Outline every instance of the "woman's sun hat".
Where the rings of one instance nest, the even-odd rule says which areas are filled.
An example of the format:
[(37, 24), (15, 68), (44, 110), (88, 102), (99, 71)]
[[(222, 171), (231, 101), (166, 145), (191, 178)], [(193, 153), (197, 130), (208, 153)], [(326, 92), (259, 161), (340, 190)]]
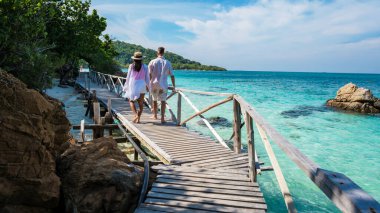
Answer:
[(143, 56), (141, 52), (135, 52), (133, 56), (131, 58), (134, 60), (141, 60), (146, 57), (144, 56)]

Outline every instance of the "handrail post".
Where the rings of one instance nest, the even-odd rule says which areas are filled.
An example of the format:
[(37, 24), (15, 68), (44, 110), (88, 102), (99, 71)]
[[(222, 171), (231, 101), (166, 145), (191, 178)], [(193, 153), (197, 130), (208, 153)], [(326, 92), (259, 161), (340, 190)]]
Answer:
[(249, 166), (248, 164), (249, 170), (249, 176), (252, 182), (257, 182), (257, 172), (255, 166), (255, 152), (254, 139), (253, 120), (251, 116), (246, 112), (245, 120), (247, 131), (247, 138), (248, 150), (248, 154)]
[(240, 105), (237, 100), (234, 99), (233, 102), (234, 124), (233, 122), (234, 138), (234, 150), (237, 154), (241, 153), (241, 110)]
[(176, 93), (178, 94), (177, 105), (177, 125), (180, 125), (181, 121), (181, 102), (182, 98), (180, 93)]

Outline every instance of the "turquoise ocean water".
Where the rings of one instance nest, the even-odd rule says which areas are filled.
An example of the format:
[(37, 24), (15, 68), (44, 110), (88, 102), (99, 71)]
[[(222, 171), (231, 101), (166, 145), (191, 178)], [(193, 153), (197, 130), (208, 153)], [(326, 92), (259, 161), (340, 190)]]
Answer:
[[(197, 90), (233, 93), (240, 94), (247, 101), (254, 106), (259, 113), (286, 138), (306, 155), (323, 168), (345, 174), (379, 201), (380, 199), (380, 116), (354, 114), (335, 111), (324, 106), (325, 101), (335, 97), (337, 90), (346, 83), (353, 82), (359, 86), (371, 89), (375, 96), (380, 97), (380, 75), (370, 74), (347, 74), (313, 73), (267, 72), (251, 72), (239, 71), (217, 72), (187, 71), (175, 71), (177, 86)], [(295, 205), (300, 212), (334, 212), (339, 211), (332, 203), (278, 147), (272, 143), (273, 148), (276, 154), (295, 201)], [(273, 172), (268, 171), (259, 176), (259, 181), (269, 207), (269, 212), (287, 212)], [(188, 94), (189, 98), (201, 109), (223, 98)], [(216, 108), (206, 113), (206, 117), (220, 115), (232, 121), (232, 102)], [(256, 143), (260, 160), (270, 165), (269, 161), (259, 136), (255, 134)], [(225, 140), (229, 139), (232, 133), (231, 128), (221, 127), (215, 128)], [(187, 125), (205, 134), (212, 135), (207, 129), (199, 126), (195, 119)], [(193, 113), (192, 109), (182, 100), (183, 105), (187, 106), (183, 118)], [(168, 101), (174, 109), (176, 105), (176, 97)]]
[[(335, 96), (337, 90), (346, 83), (353, 82), (359, 86), (369, 88), (376, 96), (380, 98), (380, 75), (368, 74), (295, 73), (279, 72), (251, 72), (239, 71), (217, 72), (189, 71), (175, 71), (177, 86), (189, 89), (240, 94), (247, 101), (254, 106), (259, 113), (286, 138), (306, 155), (323, 168), (345, 174), (375, 198), (380, 201), (380, 116), (352, 114), (332, 110), (323, 106), (325, 101)], [(275, 152), (291, 192), (294, 198), (296, 207), (300, 212), (339, 212), (335, 206), (277, 146), (271, 143)], [(273, 171), (267, 171), (258, 176), (258, 180), (268, 205), (268, 212), (286, 212), (286, 208), (275, 178)], [(78, 99), (79, 95), (70, 88), (64, 89), (56, 87), (48, 92), (49, 94), (64, 101), (70, 122), (78, 124), (84, 115), (83, 101)], [(201, 109), (224, 98), (220, 97), (194, 95), (186, 93), (196, 106)], [(206, 113), (205, 117), (222, 116), (232, 122), (232, 102), (220, 106)], [(255, 130), (256, 147), (261, 160), (267, 166), (271, 165), (259, 136)], [(211, 136), (209, 130), (197, 124), (198, 119), (194, 119), (186, 125), (192, 129)], [(214, 126), (216, 130), (225, 140), (229, 139), (232, 133), (231, 127)], [(182, 118), (189, 116), (194, 112), (184, 100), (182, 102), (184, 110)], [(175, 112), (176, 104), (176, 95), (168, 101)], [(92, 122), (87, 117), (85, 122)], [(247, 142), (243, 138), (243, 143)]]

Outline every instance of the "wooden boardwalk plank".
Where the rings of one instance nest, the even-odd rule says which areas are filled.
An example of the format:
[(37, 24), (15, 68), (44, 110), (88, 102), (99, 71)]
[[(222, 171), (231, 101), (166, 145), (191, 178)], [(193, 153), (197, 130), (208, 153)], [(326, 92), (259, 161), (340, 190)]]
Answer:
[(248, 181), (236, 180), (229, 180), (214, 178), (216, 179), (210, 178), (196, 177), (188, 176), (184, 176), (172, 174), (160, 174), (156, 176), (158, 177), (156, 178), (172, 179), (186, 181), (190, 181), (208, 183), (212, 183), (228, 185), (248, 186), (253, 186), (253, 184), (252, 183)]
[(158, 173), (158, 174), (169, 175), (173, 175), (190, 177), (209, 178), (214, 179), (229, 180), (233, 180), (246, 182), (250, 182), (250, 179), (246, 176), (240, 176), (235, 174), (229, 175), (231, 174), (222, 174), (196, 173), (187, 172), (169, 171), (164, 171), (160, 170)]
[(204, 186), (196, 186), (176, 185), (164, 183), (157, 183), (157, 182), (152, 185), (153, 188), (159, 188), (170, 189), (181, 190), (198, 192), (205, 193), (223, 194), (230, 195), (248, 196), (257, 197), (263, 197), (263, 194), (259, 191), (244, 191), (237, 189), (227, 189), (211, 188)]
[(202, 197), (207, 198), (225, 200), (243, 201), (246, 202), (265, 203), (264, 199), (261, 197), (256, 197), (246, 196), (225, 194), (211, 193), (196, 192), (192, 191), (183, 190), (169, 189), (155, 187), (151, 189), (152, 192), (161, 193), (172, 194), (186, 196)]
[(227, 206), (215, 205), (210, 204), (198, 203), (183, 201), (172, 200), (162, 199), (161, 199), (150, 198), (146, 199), (145, 203), (168, 206), (181, 207), (189, 208), (197, 210), (205, 210), (223, 212), (239, 212), (244, 213), (261, 212), (265, 212), (265, 209), (259, 209), (241, 208), (231, 207)]
[(174, 200), (191, 202), (198, 203), (206, 204), (210, 204), (233, 207), (247, 208), (254, 209), (265, 209), (267, 208), (266, 204), (265, 204), (261, 202), (245, 202), (232, 200), (228, 200), (203, 197), (186, 196), (182, 195), (174, 194), (159, 193), (151, 191), (150, 191), (147, 196), (149, 200), (149, 198), (163, 199)]
[[(160, 164), (152, 167), (153, 170), (157, 170), (174, 171), (188, 172), (199, 173), (216, 174), (220, 174), (225, 175), (226, 173), (227, 172), (223, 169), (209, 169), (193, 167), (182, 166), (164, 165)], [(243, 172), (239, 170), (230, 170), (229, 169), (228, 174), (235, 175), (239, 175), (247, 176), (248, 174)]]
[[(172, 212), (189, 213), (194, 213), (195, 210), (193, 209), (170, 206), (168, 206), (149, 204), (143, 204), (141, 208), (146, 209), (150, 211), (159, 212)], [(208, 213), (213, 212), (215, 211), (211, 211), (201, 210), (197, 209), (196, 212), (199, 213)]]
[(204, 182), (184, 181), (176, 179), (157, 178), (156, 181), (156, 182), (160, 183), (164, 183), (176, 185), (195, 186), (205, 187), (223, 189), (236, 189), (244, 191), (259, 191), (261, 190), (257, 187), (251, 186), (246, 186), (228, 185), (224, 185), (220, 184), (210, 183), (205, 184)]

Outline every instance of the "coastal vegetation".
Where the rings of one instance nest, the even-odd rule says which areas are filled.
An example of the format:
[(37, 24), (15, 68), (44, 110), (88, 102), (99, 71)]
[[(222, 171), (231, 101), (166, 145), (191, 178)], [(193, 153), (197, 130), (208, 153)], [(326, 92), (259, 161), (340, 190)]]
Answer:
[(60, 84), (69, 75), (75, 75), (78, 68), (78, 63), (80, 59), (84, 59), (93, 67), (107, 73), (115, 73), (119, 68), (113, 58), (117, 54), (112, 45), (112, 41), (108, 35), (101, 34), (106, 28), (106, 19), (99, 16), (96, 10), (90, 11), (90, 2), (78, 0), (53, 1), (37, 0), (20, 1), (14, 0), (8, 0), (0, 2), (0, 67), (25, 82), (29, 87), (41, 90), (49, 86), (53, 77), (58, 75), (60, 79)]
[[(111, 44), (113, 44), (114, 48), (118, 54), (115, 58), (116, 60), (121, 66), (126, 67), (132, 62), (131, 57), (135, 51), (141, 51), (145, 57), (146, 55), (145, 61), (149, 62), (151, 60), (157, 57), (156, 54), (156, 50), (145, 48), (139, 45), (131, 44), (126, 42), (120, 41), (115, 41)], [(173, 69), (188, 70), (211, 70), (224, 71), (227, 69), (220, 67), (216, 66), (204, 65), (198, 62), (187, 59), (177, 54), (170, 52), (165, 52), (165, 58), (172, 62)]]

